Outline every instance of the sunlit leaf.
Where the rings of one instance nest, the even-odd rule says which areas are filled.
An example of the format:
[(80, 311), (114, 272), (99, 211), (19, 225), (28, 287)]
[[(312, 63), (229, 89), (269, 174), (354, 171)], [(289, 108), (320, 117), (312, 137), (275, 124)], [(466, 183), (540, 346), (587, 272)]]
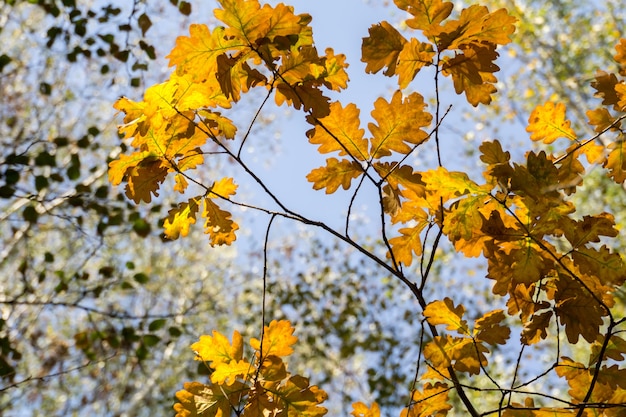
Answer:
[(326, 188), (326, 194), (333, 194), (341, 185), (344, 190), (349, 189), (353, 179), (360, 177), (363, 173), (363, 169), (360, 164), (355, 161), (350, 161), (345, 159), (339, 160), (335, 158), (330, 158), (326, 160), (326, 166), (312, 170), (307, 176), (308, 181), (313, 183), (313, 188), (317, 190)]
[(565, 118), (565, 105), (562, 103), (547, 102), (543, 105), (539, 105), (534, 109), (529, 118), (529, 124), (526, 130), (531, 133), (530, 138), (535, 141), (542, 141), (547, 144), (549, 144), (562, 137), (572, 140), (576, 139), (576, 134), (570, 126), (571, 122)]
[(407, 41), (395, 28), (385, 21), (380, 23), (369, 28), (369, 36), (363, 39), (362, 48), (362, 56), (361, 61), (367, 63), (365, 71), (368, 73), (376, 73), (385, 67), (384, 75), (391, 76), (396, 73), (396, 68), (399, 55)]
[(292, 345), (296, 343), (297, 337), (293, 336), (294, 329), (291, 325), (289, 321), (284, 320), (278, 321), (274, 320), (267, 326), (265, 326), (263, 336), (261, 340), (255, 338), (251, 339), (250, 344), (252, 348), (261, 353), (262, 358), (271, 355), (273, 355), (281, 357), (291, 355), (293, 351)]

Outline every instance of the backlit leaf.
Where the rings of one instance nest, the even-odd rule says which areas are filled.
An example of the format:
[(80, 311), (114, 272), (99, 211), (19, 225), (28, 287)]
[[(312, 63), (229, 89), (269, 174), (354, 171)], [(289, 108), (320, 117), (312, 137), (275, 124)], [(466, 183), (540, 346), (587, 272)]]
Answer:
[(469, 335), (469, 330), (467, 325), (467, 321), (462, 319), (465, 310), (462, 305), (455, 307), (453, 302), (454, 301), (447, 297), (443, 300), (439, 300), (432, 302), (426, 306), (423, 313), (430, 324), (434, 325), (443, 324), (447, 325), (447, 330), (453, 330), (464, 335)]
[(421, 233), (427, 223), (425, 222), (421, 222), (413, 227), (401, 228), (399, 231), (401, 235), (390, 239), (389, 240), (394, 258), (396, 262), (401, 263), (407, 266), (411, 265), (413, 261), (413, 256), (420, 256), (422, 252)]
[(363, 161), (367, 160), (369, 156), (368, 147), (368, 141), (363, 138), (364, 134), (364, 130), (360, 128), (359, 109), (353, 104), (348, 104), (344, 109), (339, 102), (333, 102), (330, 107), (330, 114), (320, 120), (321, 125), (317, 125), (313, 131), (309, 131), (309, 141), (310, 143), (319, 145), (318, 151), (322, 153), (339, 152), (339, 156), (350, 155), (358, 160)]
[(355, 161), (350, 161), (345, 159), (339, 160), (335, 158), (330, 158), (325, 161), (327, 165), (313, 170), (307, 175), (308, 182), (313, 182), (313, 188), (317, 190), (326, 188), (326, 194), (333, 194), (341, 185), (345, 191), (349, 189), (353, 179), (360, 177), (363, 173), (363, 169), (360, 164)]
[(401, 89), (405, 89), (415, 77), (420, 70), (425, 66), (432, 65), (435, 54), (431, 44), (420, 42), (416, 38), (411, 38), (409, 42), (405, 43), (402, 50), (399, 55), (396, 72), (399, 76), (398, 82)]
[(391, 76), (396, 73), (396, 67), (399, 55), (407, 41), (395, 28), (385, 21), (369, 28), (369, 36), (363, 39), (362, 48), (362, 56), (361, 61), (367, 63), (365, 71), (368, 73), (376, 73), (385, 67), (384, 75)]
[(230, 245), (236, 238), (235, 231), (239, 229), (239, 225), (231, 219), (231, 213), (223, 210), (208, 197), (204, 199), (204, 207), (202, 216), (205, 220), (204, 227), (206, 234), (209, 234), (211, 246), (220, 245)]
[(410, 13), (413, 17), (406, 20), (406, 24), (411, 28), (419, 30), (426, 30), (433, 25), (439, 24), (448, 17), (453, 9), (454, 5), (452, 2), (444, 2), (440, 0), (393, 0), (397, 7)]
[(233, 331), (233, 340), (232, 345), (227, 338), (219, 332), (214, 330), (212, 336), (206, 335), (200, 336), (199, 341), (191, 345), (191, 349), (197, 354), (196, 359), (209, 363), (210, 366), (215, 369), (215, 365), (219, 363), (228, 363), (231, 361), (239, 362), (243, 356), (243, 340), (239, 332)]
[(417, 390), (413, 391), (410, 404), (408, 408), (403, 409), (400, 415), (402, 417), (423, 417), (427, 416), (440, 417), (445, 417), (452, 408), (452, 405), (448, 403), (448, 394), (450, 389), (446, 383), (436, 382), (434, 385), (429, 382), (424, 385), (423, 391)]
[(542, 141), (547, 144), (549, 144), (562, 137), (572, 140), (576, 140), (576, 134), (570, 126), (570, 121), (565, 119), (565, 105), (562, 103), (547, 102), (543, 105), (539, 105), (534, 109), (529, 118), (529, 124), (526, 130), (531, 133), (530, 138), (535, 141)]
[(177, 239), (180, 235), (187, 236), (189, 232), (190, 225), (195, 223), (198, 210), (199, 210), (199, 198), (191, 198), (185, 203), (181, 203), (175, 208), (168, 212), (168, 216), (165, 220), (163, 224), (165, 236), (169, 239)]
[(211, 381), (215, 384), (220, 384), (233, 385), (238, 377), (244, 380), (248, 379), (248, 375), (253, 369), (250, 363), (245, 360), (232, 360), (228, 362), (218, 362), (213, 364), (215, 368), (214, 372), (211, 373)]
[(494, 310), (482, 316), (482, 317), (475, 321), (475, 329), (474, 331), (476, 340), (485, 342), (492, 345), (501, 344), (505, 344), (510, 335), (511, 330), (508, 326), (502, 324), (506, 317), (502, 310)]
[(612, 142), (609, 146), (610, 152), (607, 159), (604, 163), (603, 166), (609, 170), (609, 175), (615, 182), (620, 184), (626, 181), (626, 143), (622, 140)]
[(262, 358), (271, 355), (273, 355), (281, 357), (291, 355), (293, 351), (292, 345), (296, 343), (297, 337), (293, 336), (294, 329), (291, 325), (289, 321), (283, 320), (278, 321), (274, 320), (269, 325), (264, 327), (263, 339), (261, 340), (255, 338), (251, 339), (250, 344), (252, 348), (261, 353)]
[(377, 403), (373, 402), (369, 408), (366, 404), (360, 402), (356, 402), (352, 404), (353, 410), (351, 413), (352, 416), (357, 417), (380, 417), (380, 409)]
[(412, 93), (405, 98), (400, 91), (396, 91), (389, 103), (381, 97), (374, 102), (374, 109), (371, 114), (378, 124), (369, 123), (368, 127), (373, 136), (371, 143), (371, 152), (374, 158), (379, 158), (390, 155), (394, 152), (406, 154), (414, 147), (422, 143), (428, 138), (428, 134), (419, 128), (427, 126), (431, 123), (432, 116), (424, 110), (426, 105), (422, 96), (417, 93)]

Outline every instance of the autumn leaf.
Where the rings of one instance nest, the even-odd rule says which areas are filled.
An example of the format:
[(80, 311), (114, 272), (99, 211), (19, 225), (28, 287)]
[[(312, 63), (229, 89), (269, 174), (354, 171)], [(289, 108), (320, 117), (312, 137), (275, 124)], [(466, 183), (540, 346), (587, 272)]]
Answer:
[(471, 44), (476, 45), (482, 44), (505, 45), (511, 42), (510, 36), (514, 33), (516, 18), (508, 14), (507, 9), (500, 9), (492, 13), (489, 12), (487, 7), (474, 4), (462, 10), (458, 20), (448, 20), (443, 26), (433, 25), (424, 31), (425, 36), (436, 38), (438, 47), (440, 51), (447, 49), (451, 50), (456, 49), (460, 49)]
[(366, 73), (376, 73), (385, 67), (387, 69), (382, 73), (387, 76), (391, 76), (395, 74), (399, 55), (407, 41), (396, 29), (387, 22), (384, 21), (369, 28), (369, 37), (363, 38), (362, 49), (362, 56), (361, 61), (366, 63)]
[(609, 146), (610, 152), (603, 166), (608, 169), (609, 175), (616, 183), (621, 184), (626, 180), (626, 146), (622, 138), (620, 136), (620, 140), (610, 143)]
[(580, 336), (590, 343), (596, 340), (600, 333), (600, 327), (603, 323), (603, 318), (606, 314), (606, 310), (598, 303), (597, 299), (584, 289), (581, 286), (576, 280), (564, 273), (561, 273), (555, 282), (557, 290), (554, 295), (556, 304), (556, 312), (560, 322), (564, 325), (567, 338), (570, 343), (574, 344), (578, 342)]
[(453, 58), (445, 57), (442, 61), (442, 73), (447, 76), (451, 76), (457, 94), (465, 93), (468, 102), (475, 107), (479, 104), (489, 104), (491, 101), (491, 95), (497, 91), (494, 85), (497, 81), (493, 73), (499, 71), (499, 67), (493, 63), (498, 56), (494, 44), (480, 44), (476, 45), (463, 45), (460, 47), (461, 53), (457, 53)]
[(420, 145), (429, 137), (428, 133), (419, 128), (430, 125), (433, 116), (424, 111), (426, 105), (422, 96), (417, 93), (412, 93), (404, 99), (401, 91), (396, 91), (389, 103), (381, 97), (374, 102), (374, 109), (371, 114), (378, 124), (369, 123), (368, 127), (373, 136), (371, 140), (371, 153), (374, 159), (390, 155), (394, 152), (405, 154), (409, 153), (413, 147)]
[(419, 30), (427, 30), (433, 25), (437, 25), (446, 19), (450, 14), (453, 9), (454, 5), (452, 2), (444, 2), (440, 0), (393, 0), (397, 7), (410, 13), (413, 17), (405, 21), (408, 27)]
[(526, 345), (535, 344), (547, 338), (547, 330), (550, 324), (551, 319), (553, 315), (553, 311), (545, 311), (538, 314), (532, 315), (530, 321), (527, 321), (524, 325), (521, 336), (521, 342)]
[(169, 239), (177, 239), (180, 235), (187, 236), (189, 232), (190, 225), (195, 223), (197, 214), (199, 207), (200, 198), (190, 198), (187, 203), (181, 203), (175, 208), (168, 212), (168, 217), (165, 219), (163, 224), (165, 236)]
[[(616, 93), (615, 88), (618, 83), (618, 79), (614, 74), (598, 70), (595, 76), (595, 81), (591, 81), (591, 86), (597, 91), (593, 96), (603, 99), (602, 104), (605, 106), (614, 106), (618, 103), (619, 99)], [(619, 110), (617, 107), (615, 110)]]
[(289, 321), (283, 320), (278, 321), (274, 320), (268, 325), (264, 327), (263, 336), (261, 340), (255, 338), (251, 339), (250, 344), (255, 350), (261, 354), (261, 357), (266, 357), (272, 355), (280, 357), (291, 355), (293, 351), (292, 345), (296, 343), (297, 337), (293, 336), (294, 329), (291, 325)]
[(248, 379), (248, 375), (253, 369), (250, 363), (245, 360), (232, 360), (228, 362), (221, 362), (213, 363), (215, 370), (211, 374), (211, 382), (215, 384), (220, 384), (233, 385), (238, 377), (244, 380)]
[(176, 417), (217, 416), (224, 417), (230, 415), (233, 405), (236, 404), (237, 399), (244, 395), (248, 389), (242, 384), (236, 383), (231, 386), (222, 386), (218, 387), (205, 385), (199, 382), (185, 382), (184, 389), (177, 392), (175, 398), (179, 401), (173, 407), (176, 412)]
[(414, 390), (411, 399), (411, 403), (408, 408), (403, 409), (400, 415), (402, 417), (420, 417), (424, 416), (443, 417), (447, 415), (448, 411), (452, 409), (452, 405), (448, 403), (448, 394), (450, 389), (446, 383), (437, 382), (433, 384), (429, 382), (424, 385), (423, 391)]
[(239, 332), (233, 331), (232, 345), (227, 338), (219, 332), (214, 330), (212, 336), (206, 335), (200, 336), (199, 341), (191, 345), (191, 349), (196, 353), (196, 360), (200, 360), (208, 363), (213, 368), (220, 363), (228, 363), (232, 361), (238, 362), (243, 358), (243, 340)]
[(309, 131), (309, 142), (313, 144), (319, 145), (318, 150), (321, 153), (339, 152), (339, 156), (349, 155), (360, 161), (365, 161), (369, 158), (368, 145), (368, 140), (363, 138), (364, 134), (364, 130), (360, 128), (359, 109), (353, 104), (348, 104), (345, 108), (338, 102), (333, 102), (330, 107), (330, 115), (319, 120), (319, 124), (311, 131)]
[(609, 126), (614, 125), (614, 128), (618, 128), (621, 126), (621, 122), (615, 123), (617, 119), (611, 115), (609, 111), (605, 107), (601, 107), (594, 110), (588, 110), (586, 114), (588, 118), (588, 123), (593, 126), (595, 126), (594, 131), (600, 133), (607, 129)]
[(333, 194), (341, 185), (345, 191), (349, 189), (353, 179), (360, 177), (364, 173), (363, 169), (359, 163), (355, 161), (350, 161), (345, 159), (339, 160), (335, 158), (330, 158), (326, 160), (326, 166), (321, 167), (313, 170), (307, 175), (307, 180), (313, 183), (313, 188), (317, 190), (326, 188), (326, 194)]
[(377, 403), (373, 402), (369, 408), (366, 404), (360, 402), (356, 402), (352, 404), (353, 410), (350, 414), (355, 417), (380, 417), (380, 409)]
[(615, 47), (617, 52), (614, 56), (615, 61), (619, 64), (619, 72), (621, 76), (626, 76), (626, 39), (622, 38), (619, 42)]
[(236, 194), (236, 191), (238, 187), (234, 182), (232, 178), (224, 177), (213, 184), (208, 194), (209, 198), (220, 198), (227, 199)]
[(298, 375), (294, 375), (288, 379), (284, 385), (273, 393), (277, 399), (277, 407), (280, 411), (276, 416), (283, 417), (293, 417), (297, 416), (308, 417), (318, 417), (327, 414), (327, 409), (319, 405), (326, 400), (327, 396), (325, 392), (316, 386), (309, 386), (308, 379)]
[(487, 361), (484, 355), (488, 350), (480, 343), (475, 342), (470, 338), (447, 336), (437, 336), (430, 342), (426, 344), (423, 352), (424, 356), (436, 370), (444, 370), (452, 365), (456, 371), (465, 372), (476, 375), (480, 373), (480, 367), (486, 365)]
[(165, 179), (169, 170), (162, 165), (160, 160), (149, 158), (142, 161), (134, 167), (130, 168), (127, 172), (127, 184), (125, 191), (126, 196), (131, 199), (137, 204), (142, 201), (148, 203), (152, 202), (152, 195), (159, 197), (158, 192), (160, 185)]
[(205, 234), (209, 234), (211, 246), (220, 245), (230, 245), (236, 238), (235, 231), (239, 229), (239, 225), (231, 219), (231, 213), (223, 210), (215, 203), (211, 200), (211, 196), (204, 199), (204, 208), (202, 214), (202, 216), (205, 220), (204, 226)]
[(426, 318), (431, 325), (436, 325), (443, 324), (447, 325), (447, 330), (453, 330), (463, 335), (470, 335), (469, 330), (467, 325), (467, 321), (462, 319), (465, 310), (462, 304), (456, 307), (455, 307), (453, 302), (454, 301), (447, 297), (443, 300), (437, 300), (427, 305), (423, 312), (424, 317)]
[(347, 84), (349, 80), (348, 75), (345, 69), (349, 66), (345, 61), (347, 57), (343, 54), (335, 54), (332, 48), (325, 48), (324, 64), (326, 72), (323, 78), (323, 82), (326, 87), (332, 90), (337, 91), (347, 88)]
[(495, 310), (485, 314), (480, 318), (475, 321), (474, 338), (478, 341), (483, 341), (492, 345), (505, 344), (510, 336), (511, 329), (506, 325), (501, 324), (506, 318), (503, 310)]
[(391, 246), (394, 259), (397, 263), (401, 263), (407, 266), (411, 265), (413, 261), (413, 255), (420, 256), (422, 252), (421, 232), (427, 224), (427, 222), (423, 221), (412, 227), (401, 228), (399, 231), (400, 235), (389, 239), (389, 243)]
[(570, 128), (570, 121), (565, 119), (565, 105), (562, 103), (556, 103), (548, 101), (543, 105), (539, 105), (534, 109), (529, 118), (529, 124), (526, 130), (531, 133), (530, 138), (534, 141), (542, 141), (546, 144), (550, 144), (560, 137), (564, 137), (572, 140), (576, 140), (576, 133)]
[(431, 44), (421, 42), (414, 38), (411, 38), (409, 42), (405, 43), (402, 50), (398, 56), (398, 59), (396, 72), (399, 76), (398, 82), (400, 89), (406, 88), (422, 68), (433, 64), (433, 58), (435, 55)]

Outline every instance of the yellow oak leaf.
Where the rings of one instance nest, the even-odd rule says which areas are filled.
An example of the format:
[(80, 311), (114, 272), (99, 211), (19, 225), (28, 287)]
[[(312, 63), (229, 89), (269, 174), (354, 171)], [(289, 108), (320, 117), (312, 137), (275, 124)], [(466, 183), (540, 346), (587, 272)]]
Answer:
[(462, 305), (455, 307), (453, 302), (454, 301), (447, 297), (443, 300), (439, 300), (429, 303), (423, 311), (424, 316), (430, 324), (435, 325), (443, 324), (447, 325), (447, 330), (453, 330), (463, 335), (469, 335), (470, 333), (467, 325), (467, 321), (462, 319), (465, 309)]
[(438, 417), (443, 417), (447, 415), (448, 411), (452, 409), (452, 405), (448, 403), (448, 394), (450, 389), (446, 383), (436, 382), (434, 385), (429, 382), (424, 385), (423, 391), (417, 390), (413, 391), (409, 407), (402, 410), (400, 417), (423, 417), (427, 416)]
[(279, 356), (271, 355), (264, 358), (262, 365), (260, 367), (260, 373), (265, 381), (274, 382), (281, 381), (287, 377), (286, 365)]
[(494, 85), (497, 81), (493, 73), (499, 71), (499, 67), (494, 62), (498, 55), (495, 51), (495, 44), (472, 44), (460, 46), (461, 53), (457, 53), (453, 58), (445, 57), (442, 61), (442, 73), (447, 76), (451, 76), (457, 94), (465, 93), (468, 102), (475, 107), (479, 104), (489, 104), (491, 101), (491, 94), (497, 91)]
[(399, 54), (403, 49), (404, 45), (407, 41), (396, 29), (387, 22), (384, 21), (369, 28), (369, 36), (363, 39), (362, 48), (362, 56), (361, 61), (366, 63), (366, 73), (376, 73), (386, 67), (383, 75), (390, 76), (395, 74)]
[(422, 96), (418, 93), (412, 93), (405, 98), (399, 89), (394, 94), (390, 102), (382, 98), (377, 99), (374, 104), (374, 109), (371, 113), (377, 124), (369, 123), (368, 127), (373, 136), (371, 140), (371, 153), (374, 158), (379, 158), (391, 155), (392, 152), (407, 154), (415, 147), (426, 141), (429, 136), (421, 127), (428, 126), (432, 120), (432, 115), (425, 111), (426, 104)]
[(248, 375), (254, 370), (250, 363), (245, 360), (232, 360), (228, 362), (221, 362), (213, 363), (215, 369), (211, 374), (211, 382), (214, 384), (221, 384), (232, 385), (237, 381), (237, 377), (243, 379), (244, 381), (248, 379)]
[(423, 352), (424, 356), (437, 371), (442, 371), (451, 366), (458, 371), (473, 374), (479, 374), (481, 365), (484, 366), (487, 362), (484, 353), (489, 351), (480, 343), (474, 342), (471, 338), (465, 337), (454, 337), (448, 335), (444, 336), (435, 336), (433, 340), (426, 344)]
[(275, 415), (278, 417), (289, 417), (293, 416), (312, 417), (321, 417), (327, 413), (327, 409), (319, 405), (327, 399), (327, 394), (316, 386), (309, 386), (309, 380), (299, 375), (295, 375), (291, 377), (273, 393), (276, 401), (276, 408), (281, 411)]
[(268, 326), (264, 326), (264, 330), (262, 340), (257, 339), (255, 338), (251, 339), (250, 344), (252, 348), (261, 353), (261, 357), (264, 358), (271, 355), (282, 357), (287, 356), (293, 353), (292, 345), (296, 343), (297, 337), (293, 336), (294, 329), (288, 320), (282, 320), (278, 321), (274, 320)]
[(405, 21), (408, 27), (419, 30), (428, 30), (432, 25), (436, 25), (440, 23), (448, 17), (453, 9), (454, 5), (452, 2), (444, 2), (441, 0), (393, 0), (397, 7), (410, 13), (413, 17)]
[(349, 64), (345, 62), (346, 56), (342, 54), (335, 55), (335, 54), (332, 48), (325, 49), (324, 64), (326, 72), (323, 78), (323, 82), (326, 87), (332, 90), (337, 91), (347, 88), (347, 84), (349, 80), (346, 70)]
[(580, 335), (591, 344), (600, 334), (600, 328), (603, 324), (603, 319), (606, 314), (605, 310), (589, 292), (581, 286), (579, 282), (565, 273), (561, 273), (555, 281), (556, 289), (554, 296), (556, 306), (555, 310), (561, 324), (564, 325), (567, 338), (570, 343), (574, 344), (578, 342)]
[(613, 179), (616, 183), (621, 184), (626, 180), (626, 144), (622, 138), (620, 140), (613, 142), (608, 145), (608, 148), (611, 149), (607, 158), (603, 165), (609, 172), (609, 177)]
[(227, 199), (236, 194), (238, 186), (234, 183), (233, 178), (225, 177), (215, 182), (214, 182), (208, 194), (208, 198), (220, 198)]
[(249, 391), (248, 387), (241, 383), (237, 382), (229, 386), (223, 385), (218, 388), (206, 385), (199, 382), (185, 382), (184, 389), (177, 392), (175, 398), (179, 401), (173, 407), (176, 412), (176, 417), (187, 417), (206, 416), (225, 417), (230, 416), (233, 404), (237, 404), (239, 399)]
[(326, 117), (320, 119), (314, 130), (309, 130), (309, 142), (313, 144), (319, 145), (318, 151), (322, 153), (339, 152), (339, 156), (349, 155), (360, 161), (365, 161), (369, 158), (368, 145), (368, 140), (363, 138), (364, 134), (364, 130), (360, 128), (359, 109), (352, 103), (348, 104), (345, 108), (338, 102), (333, 102), (330, 106), (330, 114)]
[(226, 139), (234, 139), (237, 129), (233, 122), (229, 119), (216, 112), (211, 112), (204, 110), (202, 110), (197, 113), (202, 119), (202, 123), (213, 136), (218, 137), (222, 137)]
[(243, 339), (238, 331), (233, 332), (232, 345), (229, 341), (228, 338), (219, 332), (214, 330), (213, 336), (207, 335), (200, 336), (199, 341), (191, 345), (191, 349), (196, 353), (196, 360), (200, 360), (209, 364), (214, 370), (217, 363), (228, 363), (231, 361), (239, 362), (243, 358)]
[(364, 171), (360, 164), (355, 161), (350, 161), (345, 159), (339, 160), (335, 158), (330, 158), (326, 160), (326, 166), (314, 169), (307, 176), (307, 180), (313, 183), (313, 188), (317, 190), (326, 188), (326, 194), (333, 194), (341, 185), (345, 191), (350, 188), (352, 180), (361, 176)]
[(239, 225), (231, 219), (231, 213), (223, 210), (215, 203), (211, 200), (211, 196), (204, 199), (204, 207), (202, 216), (205, 220), (204, 226), (205, 234), (209, 234), (211, 246), (220, 245), (230, 245), (236, 238), (235, 231), (239, 229)]
[(285, 103), (292, 106), (296, 109), (303, 109), (311, 115), (313, 120), (327, 117), (330, 113), (329, 98), (325, 96), (320, 89), (318, 80), (312, 79), (307, 81), (293, 85), (281, 82), (276, 85), (275, 92), (275, 103), (279, 106)]
[(423, 221), (412, 227), (401, 228), (398, 232), (402, 235), (389, 239), (389, 244), (391, 245), (393, 256), (396, 262), (404, 264), (406, 266), (410, 266), (413, 261), (413, 256), (420, 256), (422, 253), (421, 232), (428, 223)]
[(576, 134), (570, 126), (571, 122), (565, 118), (565, 113), (566, 109), (563, 103), (556, 103), (548, 101), (543, 105), (539, 105), (534, 109), (529, 118), (529, 124), (526, 130), (531, 133), (530, 139), (536, 142), (540, 140), (547, 144), (549, 144), (562, 137), (572, 140), (576, 140)]
[(475, 321), (474, 338), (478, 341), (482, 341), (492, 345), (505, 344), (510, 336), (510, 328), (502, 323), (506, 319), (504, 312), (501, 310), (495, 310), (485, 314), (480, 318)]
[(199, 209), (199, 203), (200, 199), (198, 197), (189, 199), (187, 203), (181, 203), (175, 208), (168, 212), (168, 216), (164, 221), (163, 228), (164, 226), (164, 233), (167, 238), (172, 240), (177, 239), (180, 235), (187, 236), (189, 232), (190, 225), (196, 223), (196, 216)]
[(356, 402), (352, 404), (353, 410), (350, 414), (355, 417), (380, 417), (380, 408), (376, 402), (373, 402), (369, 407), (362, 402)]
[[(588, 123), (593, 126), (595, 126), (594, 130), (599, 133), (602, 132), (610, 126), (614, 124), (617, 119), (611, 115), (609, 111), (605, 107), (601, 107), (594, 110), (588, 110), (586, 114), (588, 118)], [(614, 125), (614, 128), (618, 128), (621, 126), (621, 122), (619, 122)]]
[(455, 198), (469, 193), (474, 194), (488, 196), (491, 187), (481, 186), (470, 179), (466, 173), (462, 172), (449, 171), (443, 167), (438, 168), (426, 171), (421, 173), (422, 179), (426, 186), (427, 193), (432, 195), (432, 199), (437, 203), (433, 204), (438, 207), (441, 198), (444, 203)]
[(494, 44), (505, 45), (511, 42), (510, 36), (514, 33), (516, 18), (508, 14), (507, 10), (503, 8), (491, 13), (489, 12), (487, 7), (474, 4), (469, 7), (462, 10), (458, 20), (449, 20), (442, 26), (432, 26), (423, 33), (428, 37), (435, 37), (440, 51), (446, 49), (460, 49), (470, 44)]
[(398, 82), (401, 89), (405, 89), (415, 77), (420, 70), (425, 66), (432, 65), (435, 52), (434, 52), (431, 44), (420, 42), (416, 38), (411, 38), (409, 42), (405, 43), (402, 50), (399, 55), (396, 72), (399, 76)]

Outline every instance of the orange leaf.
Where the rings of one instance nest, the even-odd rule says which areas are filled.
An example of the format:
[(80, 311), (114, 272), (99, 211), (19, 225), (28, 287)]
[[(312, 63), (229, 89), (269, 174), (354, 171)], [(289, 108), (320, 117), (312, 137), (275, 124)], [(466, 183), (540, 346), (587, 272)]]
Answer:
[(350, 161), (345, 159), (339, 160), (332, 158), (326, 159), (326, 166), (321, 167), (313, 170), (307, 175), (307, 180), (314, 183), (313, 188), (317, 190), (326, 188), (326, 194), (333, 194), (341, 185), (344, 190), (348, 190), (353, 179), (360, 177), (364, 171), (360, 164), (355, 161)]
[(616, 46), (615, 48), (617, 53), (614, 57), (615, 61), (620, 65), (619, 74), (626, 77), (626, 39), (622, 38)]
[(222, 198), (227, 199), (236, 194), (236, 191), (238, 187), (233, 181), (233, 179), (228, 177), (224, 177), (213, 184), (209, 193), (209, 198)]
[(419, 30), (426, 30), (432, 26), (440, 23), (448, 17), (453, 9), (454, 5), (452, 2), (443, 2), (440, 0), (393, 0), (397, 7), (413, 15), (413, 18), (405, 20), (408, 27)]
[(404, 44), (403, 48), (398, 57), (397, 69), (396, 71), (399, 76), (398, 82), (401, 89), (405, 89), (415, 77), (420, 70), (425, 66), (432, 65), (435, 52), (434, 52), (431, 44), (419, 42), (416, 38), (411, 38), (410, 41)]
[(602, 104), (606, 106), (612, 105), (616, 105), (618, 101), (618, 97), (615, 91), (615, 88), (618, 83), (617, 77), (612, 73), (607, 73), (603, 71), (597, 71), (595, 77), (595, 81), (591, 81), (591, 86), (597, 91), (593, 96), (603, 99)]
[(148, 203), (152, 202), (152, 194), (157, 197), (159, 186), (164, 180), (168, 173), (168, 169), (162, 165), (160, 160), (148, 159), (144, 159), (141, 163), (127, 171), (127, 185), (125, 189), (126, 196), (131, 199), (137, 204), (142, 201)]
[(622, 140), (613, 142), (608, 146), (611, 150), (606, 161), (604, 162), (603, 166), (609, 170), (609, 175), (616, 183), (621, 184), (626, 180), (626, 143)]
[(279, 321), (273, 320), (269, 325), (264, 327), (263, 337), (262, 341), (255, 338), (251, 339), (250, 344), (256, 351), (261, 353), (262, 357), (266, 357), (270, 355), (274, 355), (280, 357), (287, 356), (293, 353), (293, 349), (291, 346), (296, 343), (297, 337), (293, 336), (294, 329), (288, 320), (283, 320)]
[(413, 260), (413, 254), (420, 256), (422, 252), (421, 235), (420, 237), (421, 232), (427, 224), (427, 222), (423, 221), (413, 227), (400, 229), (401, 236), (395, 237), (388, 240), (391, 246), (395, 261), (403, 264), (406, 266), (410, 266)]
[(383, 75), (390, 76), (396, 73), (396, 67), (399, 55), (407, 41), (395, 28), (385, 21), (380, 23), (369, 28), (369, 36), (363, 39), (362, 48), (362, 56), (361, 61), (366, 63), (366, 73), (376, 73), (386, 67)]
[(537, 314), (531, 316), (531, 320), (525, 323), (521, 336), (521, 342), (526, 345), (531, 345), (539, 342), (547, 337), (547, 328), (549, 327), (551, 319), (553, 315), (553, 311), (544, 311), (544, 312)]
[(360, 128), (359, 110), (352, 102), (343, 108), (339, 102), (335, 102), (330, 105), (330, 114), (320, 120), (321, 125), (317, 125), (313, 131), (309, 131), (309, 143), (320, 145), (318, 149), (319, 153), (328, 153), (337, 151), (341, 157), (348, 154), (360, 161), (365, 161), (369, 158), (368, 145), (368, 141), (363, 138), (364, 130)]
[(213, 202), (210, 197), (204, 198), (204, 208), (202, 216), (205, 220), (204, 226), (205, 230), (205, 234), (209, 234), (211, 246), (220, 245), (230, 245), (236, 238), (235, 232), (240, 227), (231, 218), (231, 213), (220, 209), (218, 205)]
[(452, 409), (452, 405), (448, 403), (448, 393), (450, 389), (447, 384), (438, 382), (434, 384), (428, 383), (424, 385), (423, 391), (417, 390), (413, 391), (411, 405), (407, 408), (403, 409), (400, 416), (403, 417), (423, 417), (427, 416), (442, 417), (447, 415), (448, 411)]
[(355, 417), (380, 417), (380, 409), (377, 403), (373, 402), (369, 408), (366, 404), (360, 402), (356, 402), (352, 404), (353, 410), (350, 414)]
[(565, 119), (565, 105), (561, 103), (546, 102), (545, 105), (539, 105), (534, 109), (529, 118), (529, 124), (526, 130), (531, 133), (530, 140), (537, 141), (541, 140), (548, 145), (553, 142), (558, 138), (564, 137), (574, 141), (576, 138), (576, 133), (570, 128), (570, 121)]
[(394, 94), (390, 103), (382, 98), (377, 99), (374, 104), (374, 109), (371, 114), (378, 124), (369, 123), (368, 127), (373, 136), (371, 143), (371, 152), (374, 158), (379, 158), (391, 155), (391, 151), (407, 154), (416, 146), (424, 142), (429, 136), (421, 127), (428, 126), (432, 120), (432, 116), (424, 110), (426, 106), (422, 96), (415, 92), (404, 98), (402, 92), (398, 90)]
[(453, 302), (450, 298), (446, 297), (443, 301), (439, 300), (429, 303), (424, 310), (423, 313), (429, 323), (433, 325), (443, 324), (447, 325), (447, 330), (452, 330), (456, 331), (460, 334), (469, 335), (469, 331), (466, 320), (461, 319), (465, 311), (463, 304), (455, 307)]
[(462, 45), (461, 48), (462, 53), (458, 53), (452, 58), (445, 57), (442, 61), (442, 73), (447, 76), (449, 75), (452, 77), (456, 93), (460, 94), (464, 92), (469, 103), (475, 107), (479, 104), (489, 104), (491, 101), (491, 94), (497, 91), (494, 85), (497, 81), (493, 73), (499, 71), (499, 67), (493, 63), (498, 56), (494, 44), (479, 44), (475, 45)]

